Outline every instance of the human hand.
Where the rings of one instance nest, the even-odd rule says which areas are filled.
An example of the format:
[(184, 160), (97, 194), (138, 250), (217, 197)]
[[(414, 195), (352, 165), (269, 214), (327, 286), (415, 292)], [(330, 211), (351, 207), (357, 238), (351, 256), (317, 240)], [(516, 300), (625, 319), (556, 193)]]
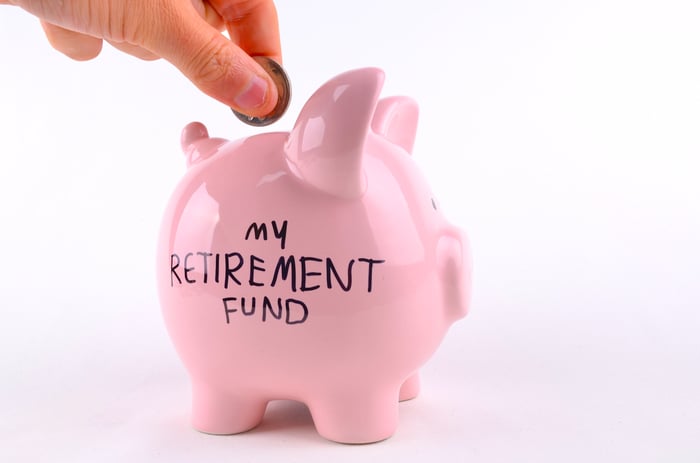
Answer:
[[(53, 47), (76, 60), (90, 60), (100, 53), (104, 40), (126, 53), (148, 60), (163, 58), (172, 63), (203, 92), (242, 113), (252, 116), (265, 116), (273, 110), (277, 101), (277, 90), (269, 75), (250, 57), (263, 54), (281, 63), (281, 50), (276, 10), (271, 0), (1, 0), (0, 4), (14, 4), (40, 18), (47, 37)], [(220, 33), (225, 27), (228, 31), (231, 41)]]

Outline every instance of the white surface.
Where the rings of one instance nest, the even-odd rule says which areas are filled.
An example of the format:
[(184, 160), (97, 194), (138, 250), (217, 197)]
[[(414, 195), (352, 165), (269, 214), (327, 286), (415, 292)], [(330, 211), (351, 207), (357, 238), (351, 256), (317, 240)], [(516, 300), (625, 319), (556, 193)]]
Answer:
[(471, 235), (476, 270), (472, 314), (454, 326), (423, 374), (424, 391), (417, 400), (402, 404), (399, 430), (393, 438), (372, 446), (347, 446), (329, 443), (316, 435), (307, 411), (297, 404), (275, 403), (260, 429), (226, 438), (203, 435), (189, 429), (189, 385), (161, 323), (154, 281), (154, 250), (160, 216), (172, 188), (185, 170), (178, 143), (180, 129), (191, 120), (204, 120), (213, 135), (234, 138), (257, 132), (238, 123), (225, 107), (201, 95), (166, 62), (144, 63), (107, 48), (95, 62), (75, 63), (50, 50), (35, 20), (14, 8), (0, 6), (0, 375), (0, 462), (379, 461), (700, 462), (700, 195), (700, 5), (695, 1), (589, 1), (343, 2), (279, 0), (286, 67), (293, 81), (294, 101), (287, 116), (272, 129), (289, 130), (303, 102), (318, 85), (335, 74), (354, 67), (377, 65), (388, 72), (383, 95), (409, 94), (419, 101), (423, 113), (415, 152), (448, 215)]

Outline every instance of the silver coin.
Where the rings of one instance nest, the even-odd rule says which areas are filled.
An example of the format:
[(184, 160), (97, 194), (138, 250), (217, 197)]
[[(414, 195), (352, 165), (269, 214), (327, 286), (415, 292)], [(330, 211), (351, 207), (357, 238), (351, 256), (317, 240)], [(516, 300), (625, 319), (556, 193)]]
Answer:
[(254, 126), (261, 127), (269, 125), (280, 119), (287, 110), (291, 96), (291, 90), (289, 80), (283, 68), (275, 61), (270, 58), (263, 56), (254, 56), (253, 59), (260, 64), (267, 73), (271, 76), (273, 81), (276, 85), (278, 93), (278, 98), (277, 103), (272, 112), (265, 116), (259, 117), (248, 116), (233, 109), (232, 110), (236, 117), (245, 123)]

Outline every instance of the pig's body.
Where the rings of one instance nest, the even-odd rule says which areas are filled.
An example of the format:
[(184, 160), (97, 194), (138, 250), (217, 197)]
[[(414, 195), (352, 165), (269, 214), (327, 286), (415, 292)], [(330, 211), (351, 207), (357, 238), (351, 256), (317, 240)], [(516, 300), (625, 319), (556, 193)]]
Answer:
[(189, 172), (175, 191), (164, 219), (158, 257), (159, 288), (166, 325), (193, 382), (193, 425), (204, 432), (227, 434), (248, 430), (260, 422), (268, 400), (292, 399), (307, 403), (320, 435), (341, 442), (371, 442), (389, 437), (396, 430), (398, 400), (414, 397), (418, 391), (417, 370), (435, 350), (452, 322), (466, 314), (469, 278), (468, 248), (459, 230), (449, 225), (437, 209), (428, 187), (410, 157), (417, 113), (411, 100), (397, 98), (376, 103), (383, 75), (373, 68), (343, 74), (325, 85), (309, 100), (291, 133), (271, 133), (233, 142), (208, 138), (203, 126), (193, 123), (183, 131), (183, 145), (190, 163)]

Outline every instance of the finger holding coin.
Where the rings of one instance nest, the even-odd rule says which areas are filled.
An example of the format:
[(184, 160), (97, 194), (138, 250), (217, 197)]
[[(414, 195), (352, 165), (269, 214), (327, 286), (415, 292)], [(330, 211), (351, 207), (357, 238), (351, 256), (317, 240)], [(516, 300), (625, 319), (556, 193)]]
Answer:
[(238, 119), (247, 124), (252, 126), (261, 127), (269, 125), (275, 122), (281, 118), (288, 108), (291, 96), (291, 92), (290, 83), (288, 77), (280, 64), (268, 57), (264, 56), (254, 56), (253, 58), (271, 77), (277, 88), (278, 97), (277, 103), (272, 111), (267, 115), (260, 117), (249, 116), (232, 109), (232, 111)]

